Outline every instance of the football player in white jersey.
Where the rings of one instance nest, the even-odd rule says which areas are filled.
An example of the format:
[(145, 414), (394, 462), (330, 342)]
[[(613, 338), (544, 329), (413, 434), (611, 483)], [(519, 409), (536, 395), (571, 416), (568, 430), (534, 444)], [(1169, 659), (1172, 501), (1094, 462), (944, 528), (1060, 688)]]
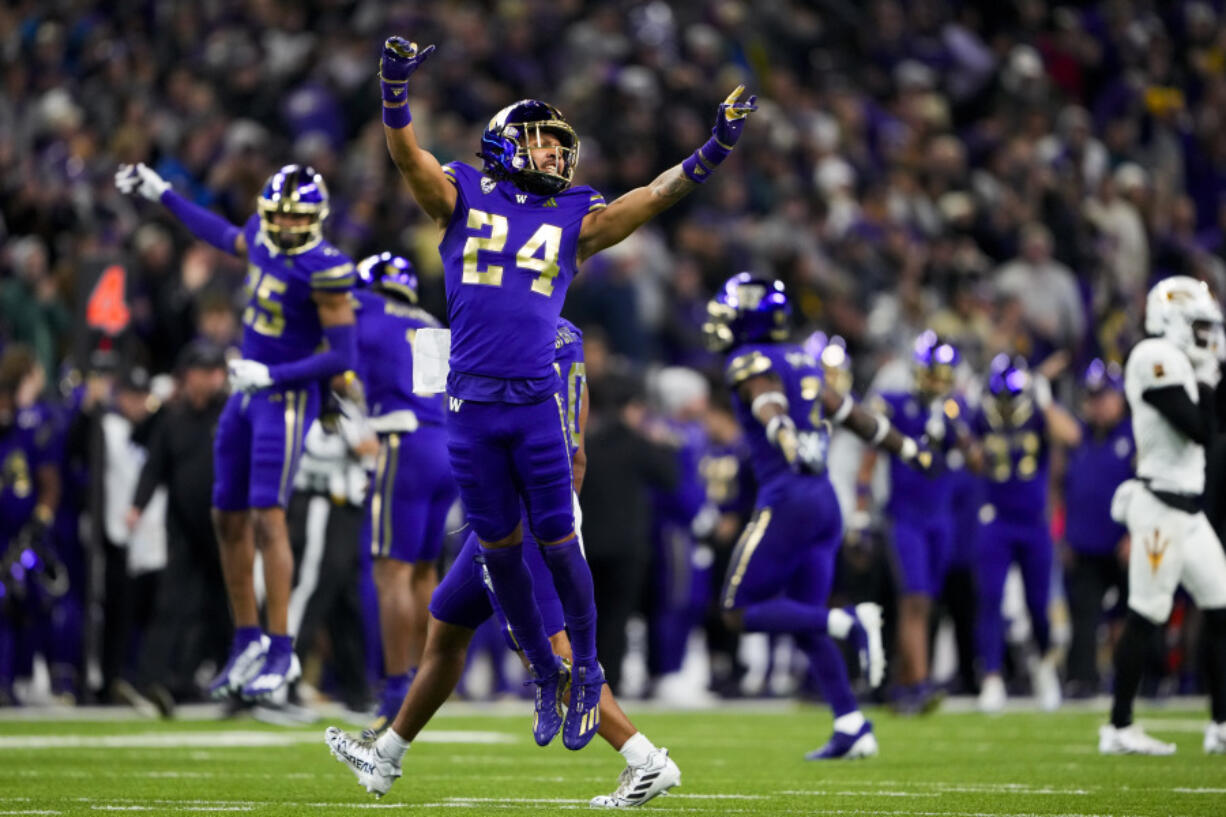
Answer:
[(1170, 615), (1175, 589), (1181, 583), (1204, 613), (1208, 647), (1207, 673), (1210, 687), (1212, 721), (1205, 730), (1204, 751), (1226, 754), (1226, 553), (1201, 508), (1205, 473), (1205, 450), (1215, 430), (1213, 399), (1226, 349), (1221, 307), (1203, 282), (1183, 275), (1162, 280), (1148, 293), (1145, 328), (1150, 337), (1135, 345), (1125, 367), (1125, 387), (1137, 449), (1136, 478), (1123, 483), (1113, 496), (1112, 518), (1128, 527), (1130, 538), (1128, 615), (1115, 654), (1116, 677), (1111, 723), (1100, 728), (1099, 751), (1105, 754), (1135, 753), (1161, 755), (1174, 753), (1176, 747), (1146, 735), (1132, 720), (1132, 706), (1140, 678), (1145, 646)]

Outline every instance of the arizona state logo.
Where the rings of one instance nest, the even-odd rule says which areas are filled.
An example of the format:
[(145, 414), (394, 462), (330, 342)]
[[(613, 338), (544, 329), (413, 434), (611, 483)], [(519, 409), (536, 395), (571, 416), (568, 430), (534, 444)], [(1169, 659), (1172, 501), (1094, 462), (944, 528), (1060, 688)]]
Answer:
[(1162, 538), (1159, 529), (1155, 528), (1152, 533), (1144, 538), (1142, 543), (1153, 574), (1157, 573), (1166, 550), (1168, 548), (1170, 541)]

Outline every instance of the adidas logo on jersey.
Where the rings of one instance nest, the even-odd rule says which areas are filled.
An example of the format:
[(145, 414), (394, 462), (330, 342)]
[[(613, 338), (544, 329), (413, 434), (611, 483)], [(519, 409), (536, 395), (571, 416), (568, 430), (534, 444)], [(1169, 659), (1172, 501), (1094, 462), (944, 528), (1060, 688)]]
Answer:
[(543, 206), (546, 207), (556, 208), (558, 206), (555, 199), (551, 196), (544, 204)]
[(451, 412), (458, 413), (464, 401), (463, 399), (454, 397), (449, 397), (449, 404)]

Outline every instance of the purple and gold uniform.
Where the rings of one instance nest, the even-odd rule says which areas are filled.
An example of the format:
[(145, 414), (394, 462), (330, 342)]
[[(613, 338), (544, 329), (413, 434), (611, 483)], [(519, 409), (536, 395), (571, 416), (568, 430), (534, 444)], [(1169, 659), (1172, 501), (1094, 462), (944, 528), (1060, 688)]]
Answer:
[(507, 537), (520, 522), (520, 490), (524, 494), (534, 535), (544, 542), (562, 541), (573, 532), (570, 467), (561, 394), (562, 380), (554, 367), (556, 330), (565, 293), (577, 271), (576, 253), (582, 219), (605, 204), (600, 194), (585, 186), (571, 187), (551, 196), (529, 193), (509, 181), (498, 181), (456, 161), (443, 169), (457, 191), (456, 205), (439, 247), (444, 266), (451, 337), (451, 356), (447, 387), (449, 402), (448, 443), (452, 466), (471, 523), (479, 538), (489, 543)]
[(822, 368), (796, 344), (744, 344), (729, 352), (725, 378), (733, 392), (734, 411), (745, 434), (758, 493), (754, 513), (734, 551), (721, 596), (721, 606), (727, 611), (782, 594), (803, 603), (825, 606), (832, 586), (835, 556), (841, 540), (842, 520), (834, 490), (826, 473), (795, 473), (779, 449), (769, 442), (764, 428), (740, 396), (738, 386), (752, 377), (772, 373), (780, 379), (788, 404), (788, 411), (800, 435), (815, 435), (819, 447), (829, 446), (828, 424), (823, 421), (819, 395), (824, 386)]
[(971, 430), (982, 442), (984, 453), (985, 501), (979, 512), (980, 526), (978, 548), (979, 618), (977, 637), (979, 655), (984, 673), (1000, 673), (1003, 656), (1004, 624), (1001, 612), (1004, 584), (1010, 564), (1016, 562), (1021, 569), (1034, 636), (1041, 653), (1046, 653), (1049, 643), (1048, 602), (1050, 597), (1053, 550), (1046, 513), (1048, 485), (1049, 449), (1045, 417), (1029, 397), (1019, 397), (1010, 418), (1003, 417), (989, 398), (972, 419)]
[[(247, 305), (243, 313), (242, 357), (272, 366), (309, 357), (319, 349), (324, 337), (313, 295), (315, 291), (342, 292), (352, 288), (355, 278), (353, 262), (323, 239), (295, 252), (283, 252), (263, 234), (259, 215), (253, 215), (242, 230), (248, 247)], [(222, 412), (214, 442), (215, 468), (213, 506), (227, 511), (284, 506), (287, 501), (307, 430), (319, 412), (319, 392), (316, 384), (279, 385), (251, 394), (233, 393)]]
[[(485, 568), (476, 532), (470, 532), (453, 566), (437, 588), (430, 602), (431, 613), (438, 620), (475, 630), (492, 614), (496, 614), (510, 649), (519, 649), (495, 597)], [(562, 378), (564, 385), (560, 391), (568, 431), (571, 458), (582, 444), (579, 422), (583, 389), (586, 378), (581, 331), (564, 319), (558, 319), (555, 335), (555, 370)], [(532, 578), (534, 594), (547, 634), (552, 635), (563, 630), (565, 625), (561, 603), (550, 572), (530, 531), (525, 529), (524, 559)]]
[(412, 563), (435, 561), (441, 550), (447, 513), (457, 495), (447, 459), (443, 395), (417, 395), (413, 393), (412, 345), (418, 329), (440, 325), (435, 318), (415, 305), (366, 290), (355, 291), (358, 332), (358, 373), (363, 384), (372, 424), (378, 432), (380, 447), (368, 496), (363, 541), (368, 542), (371, 555)]
[[(890, 461), (891, 490), (886, 509), (892, 523), (892, 533), (903, 592), (934, 597), (940, 593), (953, 550), (955, 475), (947, 470), (924, 475), (894, 456)], [(880, 410), (901, 433), (914, 439), (927, 438), (932, 449), (943, 458), (952, 452), (957, 433), (954, 424), (966, 411), (959, 399), (951, 397), (928, 401), (911, 391), (881, 393), (877, 396)]]
[(25, 525), (32, 517), (38, 498), (36, 471), (44, 465), (56, 463), (56, 428), (50, 423), (44, 423), (39, 413), (32, 408), (16, 412), (12, 424), (5, 428), (0, 427), (0, 556)]

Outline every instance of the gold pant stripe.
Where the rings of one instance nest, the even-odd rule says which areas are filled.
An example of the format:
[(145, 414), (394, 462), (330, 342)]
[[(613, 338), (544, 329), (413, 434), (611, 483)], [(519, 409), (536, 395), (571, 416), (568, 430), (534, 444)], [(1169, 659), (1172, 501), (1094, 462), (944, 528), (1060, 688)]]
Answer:
[(387, 440), (389, 450), (385, 472), (385, 480), (383, 488), (382, 517), (382, 556), (389, 556), (392, 542), (392, 534), (391, 521), (394, 502), (395, 481), (398, 468), (400, 438), (400, 434), (390, 434)]
[(370, 489), (371, 493), (371, 555), (377, 557), (381, 555), (380, 535), (381, 531), (379, 522), (383, 503), (383, 494), (382, 485), (386, 466), (387, 450), (387, 445), (380, 445), (376, 460), (375, 475), (373, 483)]
[(734, 551), (732, 558), (733, 569), (726, 585), (722, 605), (726, 609), (731, 609), (734, 605), (737, 591), (755, 551), (763, 538), (771, 520), (772, 510), (767, 506), (758, 510), (744, 531)]
[(295, 433), (297, 426), (296, 392), (285, 392), (284, 397), (285, 406), (283, 418), (285, 436), (283, 458), (283, 469), (279, 480), (278, 495), (278, 500), (281, 504), (286, 502), (289, 482), (293, 475), (292, 467), (296, 445), (295, 438)]

